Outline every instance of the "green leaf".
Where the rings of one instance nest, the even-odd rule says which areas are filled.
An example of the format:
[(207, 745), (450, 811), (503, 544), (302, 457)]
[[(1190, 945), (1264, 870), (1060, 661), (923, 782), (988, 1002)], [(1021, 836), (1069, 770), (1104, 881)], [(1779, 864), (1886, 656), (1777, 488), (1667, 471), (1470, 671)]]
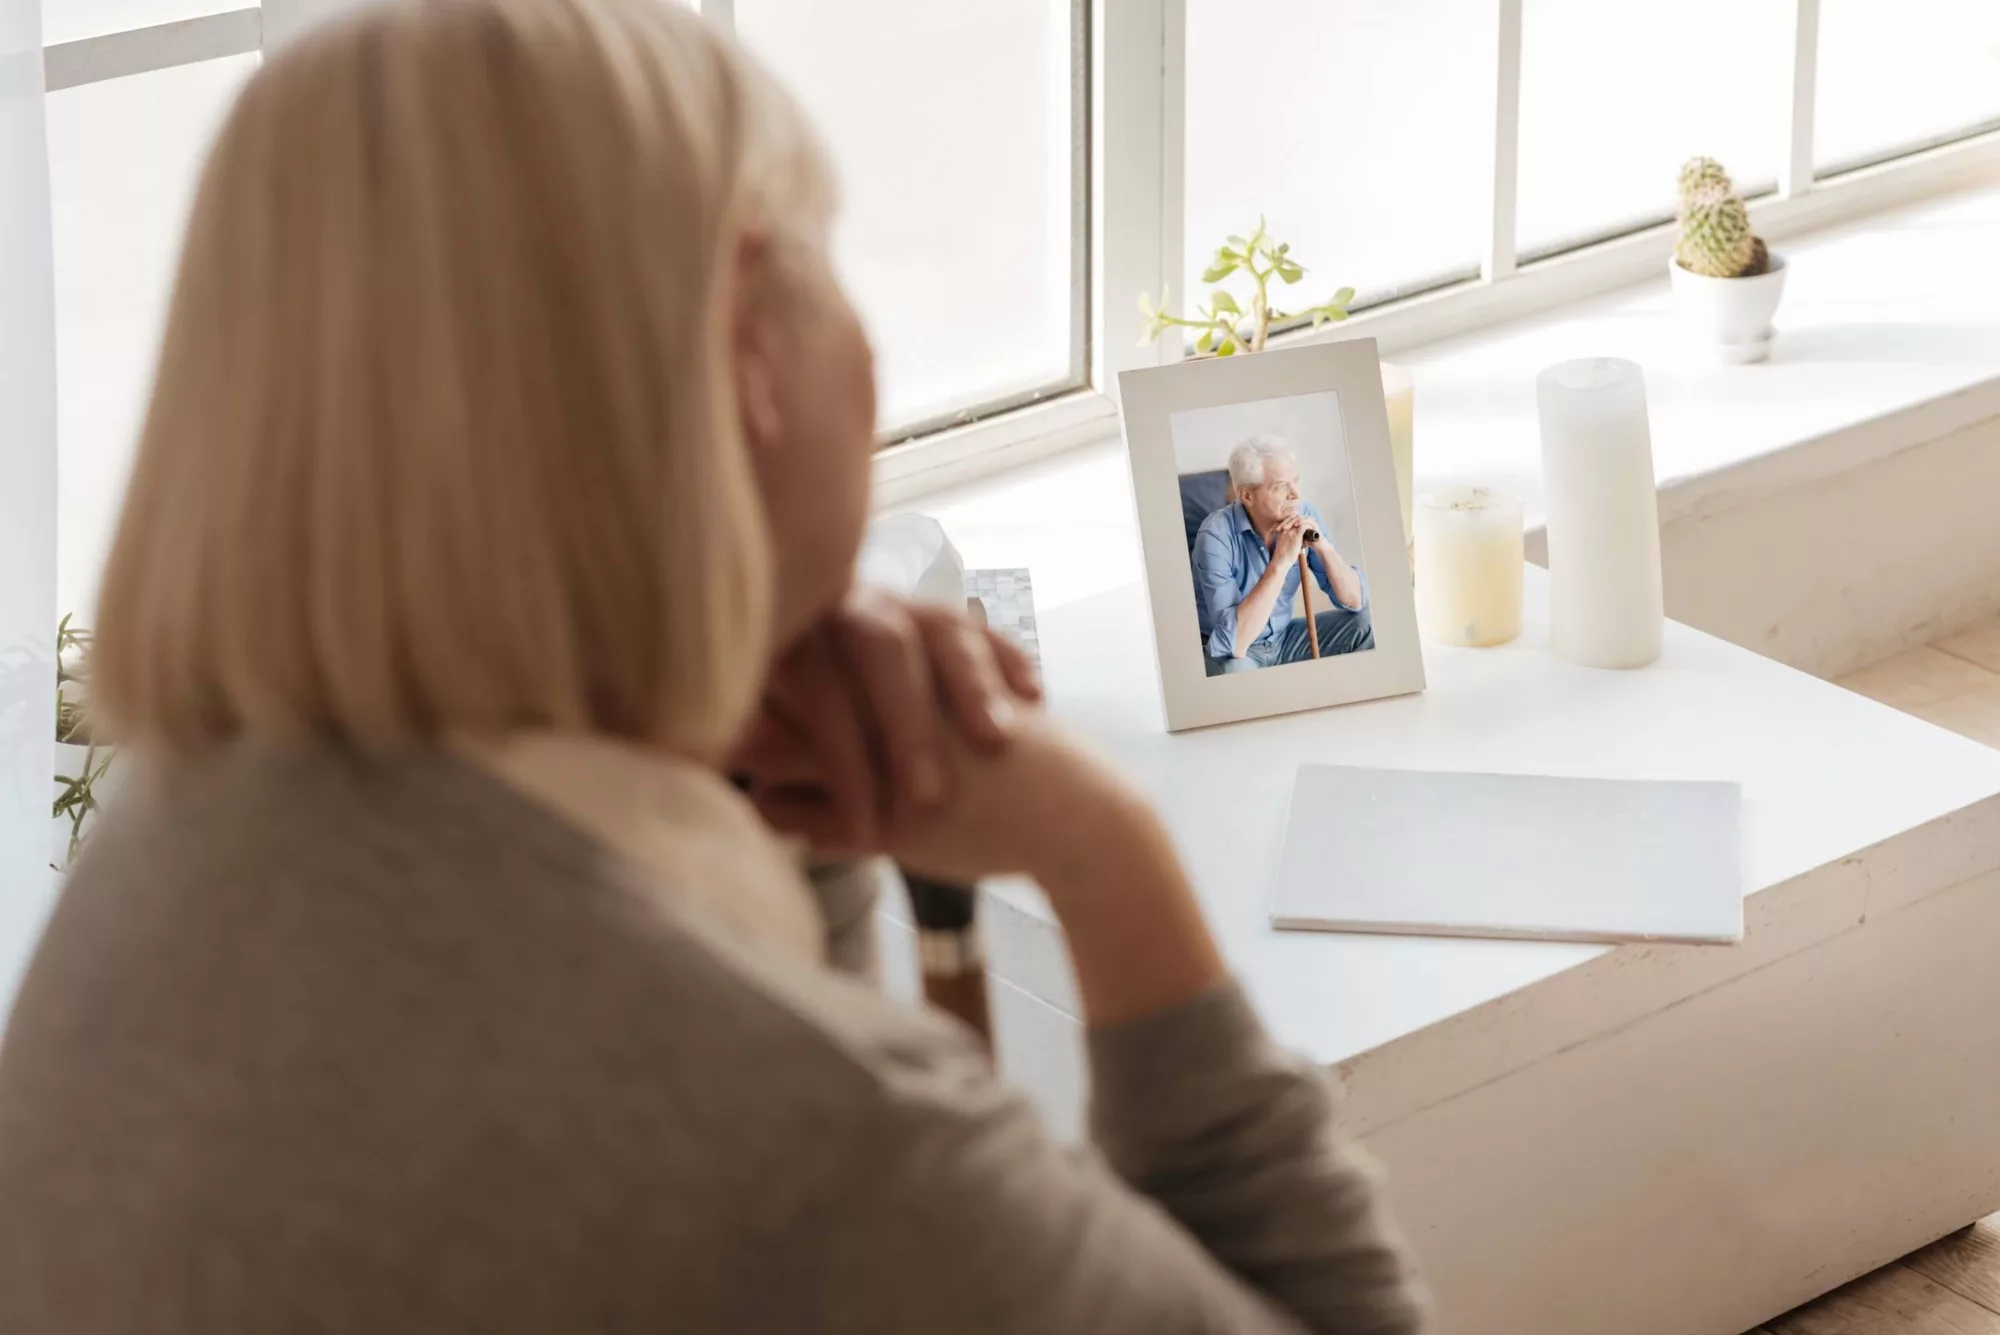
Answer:
[(1214, 311), (1241, 315), (1241, 309), (1235, 298), (1225, 290), (1218, 289), (1212, 293), (1212, 304)]
[(1220, 259), (1203, 272), (1201, 276), (1203, 282), (1213, 283), (1221, 281), (1238, 270), (1238, 262), (1232, 258), (1226, 261)]
[(1234, 355), (1237, 350), (1237, 344), (1232, 340), (1223, 344), (1217, 351), (1216, 355), (1220, 357), (1225, 357)]
[(1212, 351), (1215, 345), (1215, 334), (1214, 329), (1206, 330), (1196, 345), (1196, 352), (1206, 354)]
[(1344, 306), (1354, 299), (1355, 291), (1352, 287), (1343, 287), (1334, 294), (1329, 304), (1333, 305)]
[(1280, 260), (1277, 267), (1277, 272), (1280, 278), (1288, 285), (1294, 284), (1300, 281), (1304, 275), (1303, 267), (1284, 260)]
[(1246, 250), (1250, 244), (1248, 240), (1241, 236), (1232, 234), (1227, 239), (1228, 244), (1235, 247), (1239, 250)]

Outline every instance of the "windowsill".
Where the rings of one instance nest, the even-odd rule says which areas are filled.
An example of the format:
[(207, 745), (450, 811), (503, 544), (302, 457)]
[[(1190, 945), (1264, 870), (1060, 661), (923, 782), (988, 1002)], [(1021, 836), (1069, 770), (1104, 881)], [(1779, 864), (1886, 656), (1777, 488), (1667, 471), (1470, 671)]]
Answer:
[(1770, 360), (1749, 366), (1720, 366), (1683, 330), (1663, 273), (1655, 280), (1548, 315), (1398, 355), (1418, 380), (1417, 484), (1487, 479), (1520, 492), (1534, 526), (1543, 512), (1534, 376), (1550, 363), (1584, 355), (1624, 356), (1645, 368), (1662, 523), (1733, 506), (1747, 498), (1797, 486), (2000, 414), (2000, 328), (1988, 275), (2000, 236), (2000, 190), (1987, 190), (1891, 211), (1779, 245), (1790, 269)]
[[(1681, 328), (1663, 270), (1656, 279), (1527, 319), (1394, 354), (1417, 383), (1415, 466), (1418, 490), (1449, 481), (1481, 481), (1519, 493), (1533, 528), (1543, 514), (1534, 376), (1553, 362), (1591, 354), (1630, 358), (1645, 368), (1662, 523), (1728, 509), (1929, 441), (2000, 413), (2000, 322), (1987, 274), (2000, 243), (2000, 188), (1927, 200), (1779, 243), (1790, 269), (1771, 359), (1755, 366), (1718, 366)], [(1139, 550), (1121, 444), (1102, 437), (1081, 449), (905, 503), (939, 517), (971, 566), (1030, 566), (1039, 604), (1053, 606), (1140, 579)]]

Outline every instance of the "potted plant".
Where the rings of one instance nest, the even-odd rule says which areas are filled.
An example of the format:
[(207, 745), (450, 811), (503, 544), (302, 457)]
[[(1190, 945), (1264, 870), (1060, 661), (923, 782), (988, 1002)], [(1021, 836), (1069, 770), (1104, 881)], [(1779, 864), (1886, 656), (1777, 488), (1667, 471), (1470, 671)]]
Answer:
[[(1143, 347), (1174, 327), (1202, 330), (1193, 348), (1198, 356), (1228, 356), (1265, 350), (1273, 325), (1310, 318), (1312, 329), (1347, 319), (1356, 290), (1343, 285), (1326, 302), (1291, 312), (1279, 310), (1270, 301), (1270, 283), (1274, 277), (1287, 286), (1300, 282), (1307, 270), (1291, 253), (1291, 244), (1275, 241), (1262, 216), (1251, 236), (1229, 235), (1201, 277), (1205, 283), (1220, 284), (1241, 272), (1253, 282), (1248, 311), (1226, 287), (1213, 287), (1208, 304), (1196, 311), (1196, 318), (1175, 317), (1166, 311), (1167, 292), (1157, 304), (1143, 294), (1138, 305), (1145, 322), (1140, 341)], [(1412, 542), (1414, 384), (1407, 370), (1383, 361), (1382, 375), (1407, 548)]]
[(99, 809), (102, 792), (100, 785), (112, 764), (113, 750), (94, 735), (86, 707), (90, 632), (74, 624), (73, 614), (64, 616), (57, 629), (57, 689), (55, 730), (55, 867), (66, 867), (81, 849), (89, 823)]
[(1678, 237), (1669, 269), (1676, 300), (1688, 325), (1710, 344), (1719, 360), (1734, 363), (1757, 362), (1768, 357), (1773, 335), (1771, 321), (1782, 295), (1786, 263), (1752, 232), (1747, 208), (1722, 165), (1708, 157), (1695, 157), (1683, 165), (1678, 176)]
[(1273, 324), (1310, 317), (1314, 330), (1328, 322), (1346, 320), (1355, 289), (1343, 286), (1326, 302), (1289, 313), (1276, 309), (1270, 301), (1269, 284), (1274, 277), (1286, 285), (1298, 284), (1307, 270), (1290, 254), (1290, 243), (1279, 243), (1270, 236), (1262, 217), (1251, 236), (1230, 235), (1201, 277), (1205, 283), (1220, 284), (1239, 272), (1249, 276), (1254, 286), (1247, 311), (1232, 293), (1220, 285), (1212, 289), (1208, 305), (1197, 312), (1198, 318), (1181, 318), (1167, 313), (1168, 293), (1164, 292), (1158, 304), (1143, 294), (1139, 304), (1145, 322), (1140, 345), (1156, 340), (1169, 329), (1177, 327), (1202, 330), (1194, 349), (1198, 355), (1230, 356), (1244, 351), (1263, 352)]

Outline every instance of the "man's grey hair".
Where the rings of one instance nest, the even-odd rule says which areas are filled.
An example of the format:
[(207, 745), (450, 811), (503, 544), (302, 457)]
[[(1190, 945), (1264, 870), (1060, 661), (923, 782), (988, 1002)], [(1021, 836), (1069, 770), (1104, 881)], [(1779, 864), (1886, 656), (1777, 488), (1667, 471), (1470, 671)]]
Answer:
[(1237, 444), (1228, 455), (1227, 469), (1232, 487), (1238, 489), (1256, 486), (1264, 481), (1267, 460), (1282, 458), (1296, 462), (1296, 457), (1290, 446), (1279, 436), (1258, 433)]

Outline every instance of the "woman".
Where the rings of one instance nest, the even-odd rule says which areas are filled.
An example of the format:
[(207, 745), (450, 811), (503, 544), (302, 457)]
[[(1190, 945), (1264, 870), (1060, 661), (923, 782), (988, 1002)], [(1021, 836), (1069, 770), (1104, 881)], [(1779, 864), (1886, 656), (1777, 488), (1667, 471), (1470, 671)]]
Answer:
[[(267, 63), (222, 129), (193, 213), (149, 418), (103, 592), (94, 703), (148, 762), (71, 877), (0, 1051), (0, 1329), (14, 1335), (277, 1331), (1411, 1331), (1417, 1307), (1366, 1178), (1336, 1150), (1323, 1083), (1272, 1048), (1224, 970), (1161, 828), (1132, 791), (1021, 710), (1022, 665), (954, 620), (847, 595), (866, 506), (873, 409), (868, 345), (828, 271), (829, 176), (799, 113), (762, 73), (678, 6), (653, 0), (408, 0), (319, 32)], [(836, 930), (773, 825), (830, 854), (884, 854), (952, 878), (1022, 869), (1042, 881), (1069, 934), (1090, 1031), (1097, 1160), (1061, 1152), (953, 1023), (892, 1004), (828, 963)], [(747, 770), (762, 816), (722, 776)]]

